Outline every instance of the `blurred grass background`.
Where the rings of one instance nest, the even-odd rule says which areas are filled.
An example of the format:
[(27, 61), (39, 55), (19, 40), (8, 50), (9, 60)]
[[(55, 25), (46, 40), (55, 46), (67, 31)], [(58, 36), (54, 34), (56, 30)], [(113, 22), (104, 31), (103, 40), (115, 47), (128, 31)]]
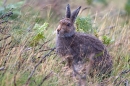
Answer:
[[(56, 28), (60, 19), (64, 17), (66, 4), (70, 4), (72, 10), (76, 9), (78, 6), (82, 6), (82, 9), (77, 19), (75, 24), (77, 28), (77, 31), (88, 33), (94, 35), (100, 39), (107, 47), (110, 53), (113, 58), (113, 71), (107, 82), (107, 86), (129, 86), (130, 84), (130, 26), (130, 15), (129, 17), (130, 11), (130, 0), (73, 0), (1, 0), (0, 3), (0, 86), (58, 86), (75, 86), (75, 80), (71, 77), (72, 70), (64, 70), (65, 64), (63, 63), (61, 58), (57, 56), (53, 50), (53, 47), (55, 47), (56, 33)], [(88, 77), (87, 81), (89, 86), (97, 86), (98, 82), (98, 79)]]

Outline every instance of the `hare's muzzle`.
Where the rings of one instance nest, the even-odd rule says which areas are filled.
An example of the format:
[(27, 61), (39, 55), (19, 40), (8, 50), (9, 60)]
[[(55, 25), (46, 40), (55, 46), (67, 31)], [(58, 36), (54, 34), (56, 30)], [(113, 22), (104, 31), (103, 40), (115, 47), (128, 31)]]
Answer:
[(60, 30), (61, 29), (57, 29), (57, 33), (59, 34)]
[(57, 30), (58, 35), (61, 29), (61, 26), (59, 25), (57, 29)]

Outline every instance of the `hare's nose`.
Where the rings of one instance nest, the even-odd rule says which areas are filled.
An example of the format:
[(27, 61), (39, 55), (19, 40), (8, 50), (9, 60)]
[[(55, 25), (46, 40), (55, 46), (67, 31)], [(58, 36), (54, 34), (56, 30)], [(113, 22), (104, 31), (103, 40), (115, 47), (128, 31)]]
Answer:
[(57, 32), (59, 35), (60, 29), (61, 31), (61, 26), (60, 24), (57, 28)]
[(59, 34), (60, 30), (61, 29), (57, 29), (57, 33)]

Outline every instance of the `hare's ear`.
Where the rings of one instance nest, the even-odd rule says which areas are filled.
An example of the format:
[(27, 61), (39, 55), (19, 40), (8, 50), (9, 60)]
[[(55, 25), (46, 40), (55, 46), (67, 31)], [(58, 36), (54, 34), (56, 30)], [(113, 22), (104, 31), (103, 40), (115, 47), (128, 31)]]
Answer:
[(71, 17), (71, 13), (70, 6), (69, 3), (66, 7), (66, 13), (65, 14), (66, 18), (70, 18)]
[(71, 21), (74, 23), (77, 16), (80, 10), (81, 6), (79, 7), (73, 12), (71, 17)]

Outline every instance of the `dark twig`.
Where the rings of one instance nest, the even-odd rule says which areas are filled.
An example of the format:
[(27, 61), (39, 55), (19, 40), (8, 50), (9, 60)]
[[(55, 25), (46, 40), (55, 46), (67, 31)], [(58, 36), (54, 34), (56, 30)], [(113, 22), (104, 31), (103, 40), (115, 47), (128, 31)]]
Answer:
[(7, 46), (11, 45), (12, 41), (11, 41), (8, 43), (4, 45)]
[(41, 58), (41, 60), (37, 63), (29, 76), (27, 82), (26, 80), (26, 85), (28, 85), (30, 80), (32, 77), (35, 71), (39, 65), (41, 63), (42, 63), (43, 60), (48, 56), (50, 56), (51, 52), (55, 50), (55, 46), (54, 48), (52, 48), (50, 52), (49, 52)]
[(51, 48), (47, 49), (45, 49), (38, 51), (40, 52), (47, 51), (51, 50)]
[[(130, 72), (130, 68), (129, 70), (125, 70), (120, 73), (118, 77), (114, 80), (114, 85), (115, 85), (118, 79), (119, 78), (123, 75)], [(116, 84), (116, 86), (117, 86), (117, 85)]]
[(5, 21), (1, 21), (0, 24), (2, 24), (8, 22), (6, 19)]
[(51, 72), (43, 78), (41, 82), (38, 86), (42, 86), (43, 82), (48, 79), (48, 78), (52, 76), (53, 73)]
[(11, 16), (13, 13), (12, 11), (11, 11), (7, 13), (2, 15), (1, 17), (0, 15), (0, 19), (4, 19), (3, 18)]
[(126, 74), (126, 73), (130, 72), (130, 68), (129, 70), (124, 70), (123, 73), (122, 71), (120, 75)]
[(41, 45), (39, 49), (40, 49), (46, 44), (52, 40), (47, 40), (49, 41), (43, 42), (45, 43)]
[(5, 40), (10, 37), (12, 36), (8, 35), (7, 37), (3, 38), (0, 39), (0, 41)]

